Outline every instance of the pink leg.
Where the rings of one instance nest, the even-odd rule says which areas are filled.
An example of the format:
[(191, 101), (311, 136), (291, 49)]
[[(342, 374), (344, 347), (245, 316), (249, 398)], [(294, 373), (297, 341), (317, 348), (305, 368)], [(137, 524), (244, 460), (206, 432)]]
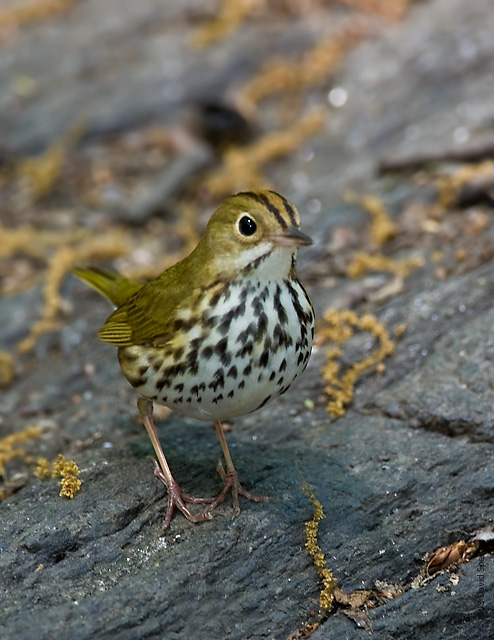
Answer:
[(240, 513), (239, 494), (250, 500), (258, 502), (266, 502), (270, 499), (265, 496), (252, 494), (243, 488), (238, 478), (238, 474), (234, 467), (233, 462), (228, 447), (221, 422), (215, 420), (215, 426), (216, 432), (219, 438), (226, 464), (226, 473), (220, 461), (217, 469), (224, 483), (224, 488), (217, 497), (203, 513), (212, 515), (212, 513), (216, 508), (220, 504), (224, 501), (230, 490), (232, 494), (234, 513), (233, 517), (236, 517)]
[(186, 503), (197, 504), (214, 503), (212, 499), (206, 498), (198, 498), (184, 493), (174, 479), (171, 472), (160, 443), (158, 437), (152, 416), (153, 410), (153, 402), (141, 396), (138, 400), (138, 408), (145, 427), (153, 445), (158, 461), (156, 465), (154, 473), (166, 486), (168, 496), (167, 509), (164, 524), (164, 529), (169, 527), (175, 507), (179, 509), (188, 520), (194, 523), (212, 519), (212, 515), (209, 509), (200, 514), (193, 515), (186, 505)]

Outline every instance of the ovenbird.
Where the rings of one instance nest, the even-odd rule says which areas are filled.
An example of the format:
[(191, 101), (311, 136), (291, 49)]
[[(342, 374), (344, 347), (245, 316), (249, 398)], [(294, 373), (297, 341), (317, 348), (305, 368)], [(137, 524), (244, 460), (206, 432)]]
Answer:
[[(175, 506), (193, 523), (211, 519), (216, 508), (231, 490), (235, 517), (240, 512), (239, 495), (258, 501), (268, 499), (248, 493), (240, 483), (229, 452), (221, 422), (256, 410), (285, 391), (308, 364), (313, 338), (314, 315), (311, 303), (303, 286), (297, 279), (295, 267), (298, 248), (312, 241), (299, 230), (299, 213), (284, 197), (272, 191), (242, 192), (226, 200), (211, 217), (204, 236), (192, 253), (144, 286), (107, 270), (76, 268), (73, 273), (107, 297), (116, 307), (98, 334), (102, 340), (118, 347), (118, 358), (123, 373), (139, 394), (138, 409), (159, 460), (154, 472), (167, 486), (168, 501), (164, 527), (168, 528)], [(185, 494), (174, 479), (160, 444), (152, 418), (153, 402), (165, 405), (182, 415), (214, 422), (226, 463), (226, 472), (220, 462), (218, 470), (225, 484), (216, 499), (198, 498)], [(202, 513), (193, 514), (186, 503), (209, 503)]]

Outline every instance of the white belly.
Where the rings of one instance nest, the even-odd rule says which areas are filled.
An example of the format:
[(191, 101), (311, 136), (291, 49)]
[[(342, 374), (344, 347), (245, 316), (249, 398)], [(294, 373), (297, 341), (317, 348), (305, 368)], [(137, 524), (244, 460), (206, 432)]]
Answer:
[[(232, 283), (211, 309), (205, 299), (201, 313), (206, 323), (194, 324), (163, 347), (165, 354), (167, 350), (177, 355), (165, 357), (164, 363), (159, 361), (157, 347), (125, 347), (124, 355), (133, 361), (141, 373), (139, 379), (128, 377), (140, 395), (167, 406), (182, 415), (202, 420), (225, 420), (250, 413), (285, 391), (307, 365), (312, 347), (314, 317), (312, 307), (302, 286), (295, 280), (289, 280), (289, 287), (284, 283), (254, 281), (246, 293), (245, 283)], [(121, 358), (122, 369), (126, 372)]]

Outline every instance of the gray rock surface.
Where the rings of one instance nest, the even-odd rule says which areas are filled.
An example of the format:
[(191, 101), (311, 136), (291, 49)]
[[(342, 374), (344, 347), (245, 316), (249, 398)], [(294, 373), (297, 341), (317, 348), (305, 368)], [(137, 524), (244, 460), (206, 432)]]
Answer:
[[(305, 524), (313, 510), (301, 486), (308, 481), (327, 516), (320, 524), (319, 544), (343, 591), (375, 587), (376, 581), (406, 585), (418, 574), (424, 555), (491, 525), (494, 513), (494, 265), (480, 259), (472, 268), (438, 280), (431, 261), (408, 277), (404, 290), (384, 303), (354, 302), (356, 312), (374, 312), (390, 329), (404, 321), (408, 326), (383, 374), (363, 377), (347, 414), (334, 421), (323, 407), (322, 351), (317, 349), (305, 374), (286, 395), (255, 414), (236, 421), (228, 438), (236, 464), (246, 486), (274, 498), (267, 504), (242, 503), (242, 514), (232, 522), (228, 503), (220, 509), (225, 515), (195, 527), (177, 515), (165, 535), (160, 534), (166, 495), (152, 473), (151, 446), (136, 417), (135, 396), (120, 373), (114, 351), (94, 335), (107, 314), (106, 304), (74, 280), (66, 285), (75, 312), (63, 330), (39, 348), (38, 358), (22, 361), (22, 374), (1, 394), (0, 435), (21, 430), (37, 420), (49, 420), (51, 427), (36, 445), (36, 454), (53, 458), (60, 450), (78, 463), (84, 485), (73, 501), (59, 499), (55, 481), (33, 478), (0, 505), (0, 640), (208, 638), (252, 639), (301, 637), (302, 625), (317, 612), (320, 583), (305, 546)], [(331, 231), (343, 223), (359, 230), (367, 218), (356, 206), (340, 202), (341, 191), (348, 186), (385, 195), (396, 216), (416, 194), (407, 178), (375, 178), (375, 168), (382, 155), (398, 155), (453, 145), (460, 127), (481, 137), (493, 123), (494, 12), (489, 1), (434, 0), (416, 3), (404, 20), (388, 26), (353, 51), (333, 81), (348, 92), (348, 105), (330, 114), (325, 132), (306, 145), (313, 153), (294, 154), (270, 170), (272, 180), (302, 211), (304, 227), (317, 241), (301, 258), (301, 277), (305, 274), (320, 313), (356, 286), (339, 277), (331, 289), (321, 278)], [(233, 37), (198, 56), (187, 47), (185, 13), (202, 10), (200, 3), (86, 1), (65, 16), (24, 29), (6, 57), (0, 89), (2, 146), (13, 152), (42, 147), (71, 123), (75, 107), (82, 105), (94, 133), (154, 120), (170, 122), (196, 98), (215, 91), (222, 95), (259, 65), (264, 57), (293, 43), (297, 50), (332, 27), (332, 8), (280, 24), (248, 22)], [(493, 638), (494, 568), (490, 553), (459, 566), (457, 584), (448, 572), (368, 612), (375, 639)], [(160, 436), (176, 478), (189, 492), (213, 496), (221, 484), (215, 470), (219, 447), (212, 427), (173, 416), (158, 424)], [(39, 304), (38, 288), (0, 301), (0, 345), (7, 349), (28, 328)], [(369, 636), (340, 610), (324, 617), (311, 638), (343, 640)], [(8, 91), (13, 78), (22, 72), (36, 77), (43, 91), (19, 107)], [(374, 347), (368, 339), (356, 339), (353, 348), (367, 355)], [(492, 242), (489, 227), (477, 245)], [(322, 204), (319, 213), (307, 204), (315, 198)], [(315, 92), (313, 99), (324, 100), (326, 89)], [(308, 398), (316, 403), (311, 411), (303, 404)], [(486, 208), (491, 227), (493, 208)]]

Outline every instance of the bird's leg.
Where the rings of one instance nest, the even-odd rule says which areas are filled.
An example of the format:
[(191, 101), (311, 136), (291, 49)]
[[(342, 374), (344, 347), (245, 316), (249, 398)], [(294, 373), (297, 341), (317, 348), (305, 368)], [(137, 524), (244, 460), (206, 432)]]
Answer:
[(239, 481), (237, 472), (234, 466), (226, 440), (221, 422), (215, 420), (215, 428), (219, 439), (226, 464), (226, 472), (220, 462), (218, 465), (217, 470), (224, 483), (223, 489), (217, 497), (207, 509), (205, 513), (211, 513), (220, 503), (224, 501), (230, 489), (232, 494), (234, 513), (234, 518), (240, 513), (239, 496), (240, 495), (257, 502), (266, 502), (269, 500), (266, 496), (254, 495), (243, 488)]
[(187, 508), (186, 503), (198, 504), (199, 503), (211, 503), (214, 501), (209, 498), (198, 498), (184, 493), (174, 479), (161, 446), (156, 430), (152, 416), (153, 412), (153, 405), (152, 401), (141, 396), (137, 402), (140, 415), (151, 441), (158, 460), (156, 464), (154, 474), (166, 485), (168, 497), (167, 508), (164, 524), (164, 529), (168, 528), (170, 524), (173, 512), (176, 506), (188, 520), (194, 523), (206, 520), (211, 519), (212, 515), (207, 511), (203, 513), (195, 515)]

